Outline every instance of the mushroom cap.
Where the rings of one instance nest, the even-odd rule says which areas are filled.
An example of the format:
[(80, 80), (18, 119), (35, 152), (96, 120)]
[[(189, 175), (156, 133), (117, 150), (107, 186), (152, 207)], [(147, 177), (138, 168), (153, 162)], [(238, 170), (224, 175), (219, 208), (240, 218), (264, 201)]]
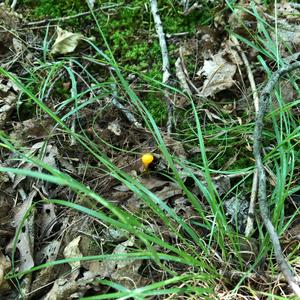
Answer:
[(147, 169), (149, 165), (150, 164), (152, 163), (154, 159), (154, 155), (151, 153), (147, 153), (143, 154), (141, 158), (142, 160), (143, 166), (144, 164), (145, 169)]

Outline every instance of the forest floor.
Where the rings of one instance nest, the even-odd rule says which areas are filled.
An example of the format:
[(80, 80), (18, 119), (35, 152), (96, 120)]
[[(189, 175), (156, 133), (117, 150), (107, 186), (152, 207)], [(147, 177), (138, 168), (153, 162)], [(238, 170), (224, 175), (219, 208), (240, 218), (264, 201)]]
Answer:
[(292, 2), (272, 3), (268, 1), (174, 1), (170, 0), (90, 1), (25, 0), (17, 2), (14, 8), (0, 3), (0, 299), (41, 299), (54, 300), (77, 299), (299, 299), (300, 263), (300, 146), (300, 99), (299, 95), (300, 5)]

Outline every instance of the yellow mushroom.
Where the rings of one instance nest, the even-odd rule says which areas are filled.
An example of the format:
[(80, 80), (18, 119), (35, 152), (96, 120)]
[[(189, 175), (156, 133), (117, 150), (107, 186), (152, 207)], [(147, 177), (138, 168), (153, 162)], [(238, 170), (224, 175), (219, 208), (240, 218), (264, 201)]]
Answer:
[(153, 161), (154, 159), (154, 155), (151, 153), (147, 153), (143, 154), (141, 158), (142, 160), (143, 165), (145, 170), (147, 170), (149, 166)]

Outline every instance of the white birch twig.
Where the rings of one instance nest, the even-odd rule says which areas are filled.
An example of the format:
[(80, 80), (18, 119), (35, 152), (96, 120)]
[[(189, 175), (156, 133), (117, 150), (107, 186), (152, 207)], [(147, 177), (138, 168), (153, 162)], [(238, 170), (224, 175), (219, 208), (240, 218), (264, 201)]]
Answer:
[(163, 66), (162, 64), (163, 74), (163, 84), (167, 84), (168, 81), (170, 76), (170, 66), (168, 52), (165, 36), (160, 16), (158, 10), (157, 1), (155, 0), (150, 0), (151, 10), (153, 17), (155, 25), (156, 32), (158, 36), (159, 40), (160, 48), (161, 48), (162, 60)]
[[(170, 75), (170, 67), (169, 58), (166, 40), (165, 35), (163, 29), (162, 23), (158, 10), (157, 0), (150, 0), (151, 13), (152, 13), (154, 21), (156, 32), (158, 36), (161, 50), (162, 58), (163, 79), (162, 82), (165, 85), (167, 85), (169, 81)], [(168, 94), (168, 93), (165, 89), (164, 96), (166, 101), (168, 105), (168, 113), (167, 130), (168, 136), (171, 132), (172, 126), (173, 104), (170, 100)]]
[(17, 0), (13, 0), (13, 1), (11, 5), (11, 9), (14, 10), (17, 4)]

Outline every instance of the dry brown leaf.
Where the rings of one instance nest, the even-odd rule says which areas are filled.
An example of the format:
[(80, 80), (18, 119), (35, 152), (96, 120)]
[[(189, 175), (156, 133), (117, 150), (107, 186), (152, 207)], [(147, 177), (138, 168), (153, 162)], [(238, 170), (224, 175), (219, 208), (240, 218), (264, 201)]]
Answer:
[(285, 48), (286, 47), (290, 49), (295, 49), (295, 52), (298, 52), (300, 48), (300, 25), (299, 28), (296, 32), (293, 27), (288, 28), (281, 28), (279, 27), (276, 33), (271, 33), (271, 36), (274, 42), (278, 40), (284, 45), (281, 45), (280, 48), (281, 52), (283, 56), (286, 56), (284, 47)]
[[(80, 258), (83, 256), (79, 248), (79, 244), (81, 237), (82, 236), (78, 236), (78, 237), (72, 240), (65, 248), (63, 252), (65, 258)], [(71, 278), (73, 280), (75, 280), (79, 274), (79, 268), (81, 264), (80, 261), (75, 261), (73, 262), (69, 262), (70, 267), (71, 266), (73, 273), (72, 271)]]
[[(19, 251), (20, 255), (19, 270), (22, 271), (27, 270), (34, 266), (33, 254), (34, 234), (33, 230), (34, 226), (33, 224), (34, 220), (34, 216), (32, 213), (26, 220), (19, 234), (17, 243), (16, 245)], [(15, 214), (12, 224), (16, 228), (22, 223), (25, 216), (32, 204), (33, 199), (38, 192), (34, 189), (28, 196), (27, 198), (18, 209)], [(7, 250), (8, 249), (13, 245), (8, 245)]]
[(12, 112), (15, 107), (17, 99), (17, 94), (19, 90), (14, 84), (11, 80), (7, 80), (7, 79), (0, 76), (0, 128), (5, 125), (6, 122), (10, 116)]
[(10, 267), (10, 261), (5, 257), (1, 251), (0, 252), (0, 296), (5, 293), (9, 291), (10, 289), (10, 287), (8, 283), (4, 278), (5, 274)]
[(217, 93), (229, 88), (236, 82), (232, 79), (237, 69), (236, 65), (230, 62), (226, 61), (223, 57), (223, 52), (220, 52), (210, 57), (210, 59), (206, 59), (203, 66), (197, 73), (197, 75), (206, 78), (203, 85), (200, 95), (204, 97), (214, 96)]
[(192, 95), (192, 93), (187, 82), (187, 77), (183, 69), (182, 65), (182, 61), (180, 57), (176, 60), (175, 65), (176, 71), (176, 75), (183, 90), (185, 92), (189, 95)]
[(75, 300), (84, 296), (84, 292), (90, 289), (92, 287), (88, 284), (92, 281), (92, 279), (88, 280), (79, 280), (77, 281), (73, 280), (69, 280), (65, 278), (60, 278), (55, 281), (53, 286), (52, 288), (43, 299), (44, 300), (59, 300), (74, 299), (73, 295), (77, 295), (76, 296)]
[(299, 22), (299, 13), (300, 7), (298, 6), (293, 5), (293, 3), (289, 1), (282, 1), (282, 3), (276, 3), (276, 9), (278, 18), (280, 18), (285, 19), (290, 21), (294, 20)]
[(24, 47), (25, 48), (23, 43), (19, 40), (21, 39), (13, 38), (12, 42), (13, 44), (14, 49), (17, 55), (18, 54), (19, 54), (24, 51)]
[[(46, 164), (56, 169), (57, 169), (57, 166), (56, 159), (58, 156), (58, 149), (55, 145), (51, 145), (51, 144), (47, 145), (46, 149), (44, 149), (45, 142), (43, 141), (44, 142), (39, 142), (35, 144), (31, 147), (30, 151), (33, 155), (38, 153), (42, 155), (42, 161)], [(17, 166), (20, 168), (31, 170), (31, 169), (36, 168), (36, 165), (32, 163), (28, 163), (25, 161), (21, 161), (21, 163)], [(27, 178), (27, 176), (23, 175), (19, 175), (15, 176), (14, 181), (13, 188), (16, 188), (23, 180)]]
[(57, 218), (55, 211), (55, 207), (54, 204), (48, 203), (50, 204), (44, 204), (42, 205), (41, 214), (38, 216), (40, 220), (39, 224), (41, 228), (42, 234), (44, 237), (48, 237), (56, 223), (55, 222), (55, 221)]
[(33, 229), (34, 225), (33, 224), (34, 219), (32, 215), (31, 215), (23, 226), (19, 236), (19, 240), (17, 242), (17, 247), (20, 253), (19, 271), (23, 271), (28, 270), (34, 266), (33, 253), (33, 246), (34, 242)]
[(0, 51), (1, 55), (4, 54), (8, 54), (10, 49), (12, 46), (12, 42), (13, 36), (12, 32), (17, 32), (17, 29), (20, 24), (21, 20), (21, 15), (19, 15), (7, 7), (6, 3), (3, 3), (4, 1), (0, 4), (0, 21), (1, 25), (0, 44)]

